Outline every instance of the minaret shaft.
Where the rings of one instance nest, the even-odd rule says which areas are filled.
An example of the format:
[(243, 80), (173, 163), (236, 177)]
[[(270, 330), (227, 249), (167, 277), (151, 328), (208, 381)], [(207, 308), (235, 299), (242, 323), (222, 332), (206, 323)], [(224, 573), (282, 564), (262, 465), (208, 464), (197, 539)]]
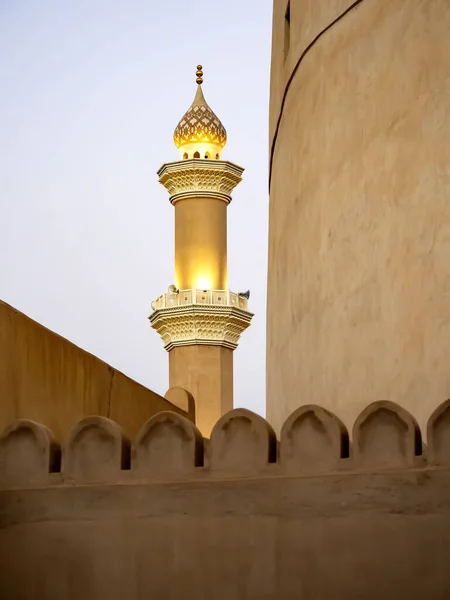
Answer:
[(233, 353), (231, 349), (220, 346), (196, 345), (176, 347), (169, 352), (169, 387), (182, 387), (191, 393), (194, 397), (196, 410), (196, 424), (204, 436), (208, 437), (214, 425), (221, 416), (233, 408)]
[(227, 290), (227, 205), (222, 199), (199, 197), (193, 197), (178, 201), (175, 205), (175, 283), (179, 289), (208, 289)]

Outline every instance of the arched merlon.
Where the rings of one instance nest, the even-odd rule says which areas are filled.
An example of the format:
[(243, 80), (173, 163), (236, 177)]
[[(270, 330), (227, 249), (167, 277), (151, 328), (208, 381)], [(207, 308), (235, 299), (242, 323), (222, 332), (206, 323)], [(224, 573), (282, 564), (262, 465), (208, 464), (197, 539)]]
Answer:
[(267, 421), (258, 415), (246, 409), (234, 409), (226, 414), (217, 422), (212, 431), (210, 441), (210, 448), (211, 470), (232, 471), (237, 474), (256, 473), (261, 472), (270, 463), (276, 462), (276, 451), (277, 443), (274, 431)]
[(172, 479), (176, 477), (191, 474), (195, 468), (203, 465), (203, 439), (201, 433), (194, 424), (187, 419), (175, 413), (167, 411), (159, 413), (153, 417), (144, 425), (139, 434), (135, 446), (132, 464), (133, 470), (138, 477), (160, 479)]
[(353, 457), (355, 466), (361, 467), (402, 468), (413, 466), (417, 455), (422, 455), (422, 446), (421, 433), (417, 423), (410, 413), (393, 402), (385, 401), (379, 401), (371, 404), (363, 411), (356, 420), (353, 429)]
[(61, 449), (53, 434), (47, 427), (30, 420), (21, 419), (16, 421), (6, 428), (0, 436), (0, 486), (42, 485), (49, 482), (49, 473), (60, 471)]
[(120, 426), (106, 417), (96, 416), (90, 416), (82, 419), (71, 431), (64, 449), (63, 460), (63, 471), (64, 477), (70, 480), (89, 482), (93, 481), (104, 482), (115, 481), (119, 479), (122, 470), (130, 469), (130, 442)]
[(341, 459), (349, 457), (349, 440), (348, 431), (340, 419), (330, 412), (316, 405), (306, 405), (299, 408), (291, 414), (282, 427), (280, 438), (280, 460), (282, 465), (286, 470), (294, 472), (313, 471), (318, 472), (337, 468)]
[[(5, 429), (0, 438), (0, 487), (30, 487), (56, 485), (66, 482), (81, 483), (152, 482), (214, 479), (236, 477), (313, 475), (339, 471), (347, 473), (378, 470), (422, 468), (441, 466), (447, 469), (450, 462), (450, 399), (431, 414), (428, 423), (428, 454), (423, 456), (422, 437), (416, 421), (407, 411), (392, 402), (382, 401), (370, 404), (354, 422), (352, 445), (345, 427), (336, 415), (316, 405), (304, 405), (291, 414), (282, 427), (278, 460), (276, 435), (268, 422), (260, 416), (246, 409), (235, 409), (224, 415), (215, 425), (209, 440), (205, 440), (191, 421), (171, 411), (159, 413), (147, 421), (132, 444), (118, 424), (102, 416), (90, 416), (79, 421), (71, 431), (64, 445), (61, 473), (61, 450), (51, 431), (41, 424), (26, 420), (18, 420)], [(207, 461), (205, 457), (205, 443), (208, 449)]]

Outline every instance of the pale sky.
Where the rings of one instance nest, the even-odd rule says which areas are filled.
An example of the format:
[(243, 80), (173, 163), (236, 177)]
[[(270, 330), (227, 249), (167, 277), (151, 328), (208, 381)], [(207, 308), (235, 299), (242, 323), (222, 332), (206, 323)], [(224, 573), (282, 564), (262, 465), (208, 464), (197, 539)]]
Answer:
[(268, 196), (267, 179), (268, 151), (268, 112), (272, 0), (227, 0), (223, 2), (200, 0), (0, 0), (0, 298), (24, 313), (162, 395), (168, 389), (168, 357), (161, 340), (148, 321), (152, 301), (174, 281), (174, 211), (167, 192), (157, 181), (156, 171), (163, 163), (179, 159), (172, 139), (173, 129), (194, 98), (196, 64), (204, 65), (204, 95), (227, 129), (229, 140), (222, 157), (245, 167), (244, 178), (234, 193), (228, 212), (228, 271), (230, 288), (235, 291), (251, 290), (250, 310), (256, 314), (235, 353), (235, 404), (265, 414), (265, 330)]

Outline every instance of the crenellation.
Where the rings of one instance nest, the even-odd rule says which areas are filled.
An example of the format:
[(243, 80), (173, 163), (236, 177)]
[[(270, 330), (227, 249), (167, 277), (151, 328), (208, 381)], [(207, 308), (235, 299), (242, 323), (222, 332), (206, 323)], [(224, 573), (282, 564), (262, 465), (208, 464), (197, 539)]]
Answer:
[(274, 431), (267, 421), (258, 415), (246, 409), (235, 409), (222, 416), (212, 430), (210, 443), (211, 457), (211, 470), (232, 472), (241, 475), (255, 474), (261, 472), (271, 463), (276, 463), (276, 436)]
[(417, 422), (409, 412), (395, 403), (387, 401), (379, 401), (371, 404), (358, 416), (353, 427), (353, 453), (355, 464), (362, 467), (401, 468), (411, 467), (417, 464), (416, 456), (422, 456), (422, 448), (421, 433)]
[(50, 482), (50, 473), (59, 472), (61, 461), (61, 449), (52, 432), (43, 425), (27, 419), (19, 419), (7, 427), (0, 436), (0, 486), (45, 485)]
[(283, 468), (289, 472), (318, 472), (339, 469), (341, 459), (349, 457), (349, 437), (347, 429), (340, 419), (329, 411), (319, 406), (313, 405), (305, 405), (294, 411), (285, 422), (282, 428), (280, 436), (280, 460)]
[(133, 472), (139, 477), (143, 477), (147, 479), (171, 479), (192, 474), (195, 468), (203, 466), (203, 439), (199, 430), (190, 420), (168, 411), (159, 413), (150, 419), (142, 428), (137, 438), (133, 454)]
[(108, 482), (120, 480), (121, 470), (130, 470), (130, 441), (120, 426), (110, 419), (100, 416), (88, 416), (79, 421), (71, 431), (64, 448), (63, 461), (63, 472), (65, 479), (83, 482)]
[(304, 405), (292, 413), (283, 425), (279, 442), (271, 425), (262, 417), (246, 409), (235, 409), (228, 412), (216, 423), (209, 438), (205, 438), (189, 419), (170, 411), (158, 413), (146, 422), (136, 437), (131, 440), (117, 423), (104, 417), (94, 416), (83, 418), (73, 427), (63, 447), (61, 470), (61, 449), (52, 432), (43, 425), (28, 420), (18, 420), (5, 429), (0, 438), (0, 488), (87, 484), (115, 484), (187, 481), (197, 482), (233, 478), (316, 476), (345, 476), (363, 472), (372, 473), (386, 470), (411, 471), (438, 467), (447, 468), (450, 464), (450, 399), (431, 415), (428, 422), (428, 448), (422, 441), (422, 434), (414, 417), (397, 404), (385, 401), (372, 403), (359, 415), (353, 426), (353, 440), (338, 416), (317, 405)]

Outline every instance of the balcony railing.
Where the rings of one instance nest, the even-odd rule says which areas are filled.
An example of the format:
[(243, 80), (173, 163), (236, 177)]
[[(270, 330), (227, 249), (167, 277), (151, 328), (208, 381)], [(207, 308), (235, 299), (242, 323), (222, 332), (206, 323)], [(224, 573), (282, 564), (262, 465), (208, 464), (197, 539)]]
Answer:
[(243, 310), (247, 310), (248, 302), (247, 298), (229, 290), (217, 290), (213, 289), (209, 290), (190, 289), (174, 292), (167, 292), (158, 297), (152, 304), (152, 309), (155, 310), (195, 304), (199, 305), (232, 306), (239, 308)]

